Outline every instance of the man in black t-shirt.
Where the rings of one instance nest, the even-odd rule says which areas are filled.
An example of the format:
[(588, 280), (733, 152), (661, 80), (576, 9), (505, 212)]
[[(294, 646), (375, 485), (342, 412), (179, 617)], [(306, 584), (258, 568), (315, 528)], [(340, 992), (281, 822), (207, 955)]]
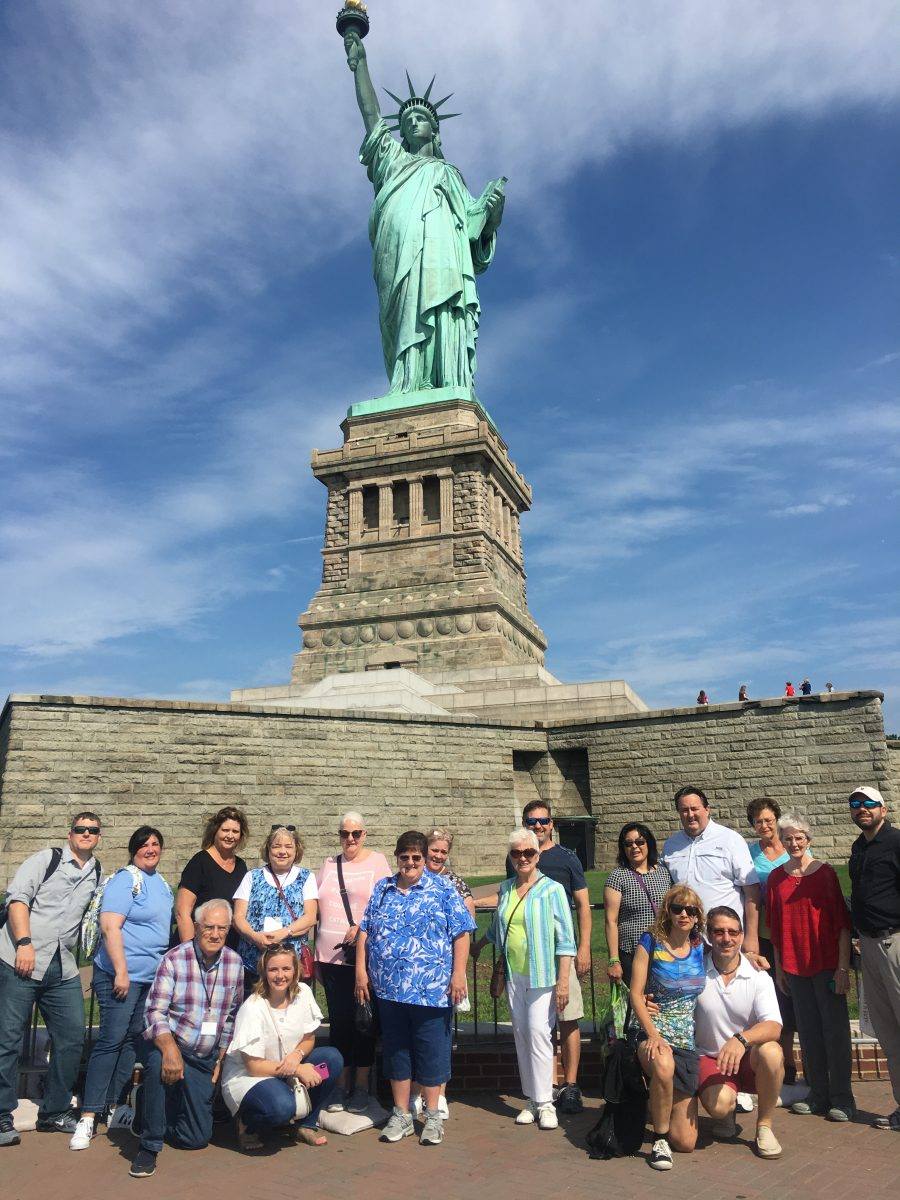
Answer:
[[(540, 851), (538, 867), (541, 873), (561, 884), (565, 890), (570, 904), (576, 908), (578, 931), (576, 955), (572, 961), (568, 1004), (558, 1019), (564, 1083), (556, 1097), (556, 1103), (560, 1113), (580, 1112), (583, 1106), (577, 1080), (580, 1057), (580, 1019), (585, 1015), (580, 980), (590, 971), (592, 918), (589, 893), (583, 869), (578, 857), (572, 851), (553, 842), (553, 820), (549, 803), (536, 800), (528, 803), (523, 810), (523, 826), (536, 834)], [(507, 878), (516, 873), (508, 856), (506, 863)]]
[(851, 882), (851, 911), (859, 937), (865, 997), (873, 1027), (886, 1057), (896, 1108), (891, 1114), (877, 1117), (873, 1123), (876, 1127), (900, 1132), (900, 830), (886, 820), (887, 809), (881, 793), (873, 787), (861, 786), (850, 795), (849, 802), (852, 821), (862, 831), (851, 848), (849, 867)]

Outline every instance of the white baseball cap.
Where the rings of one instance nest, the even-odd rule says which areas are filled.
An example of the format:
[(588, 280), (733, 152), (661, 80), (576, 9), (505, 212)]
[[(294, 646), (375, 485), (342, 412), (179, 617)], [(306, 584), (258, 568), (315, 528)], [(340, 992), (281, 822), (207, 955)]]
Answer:
[(854, 796), (861, 795), (875, 801), (881, 806), (885, 806), (885, 802), (879, 790), (869, 786), (861, 786), (854, 789), (850, 796), (851, 800)]

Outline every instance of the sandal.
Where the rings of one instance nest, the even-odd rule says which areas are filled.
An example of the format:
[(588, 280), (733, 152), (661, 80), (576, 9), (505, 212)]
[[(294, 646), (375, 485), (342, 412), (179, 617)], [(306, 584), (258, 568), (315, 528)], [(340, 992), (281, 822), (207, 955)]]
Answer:
[(263, 1143), (259, 1135), (254, 1132), (249, 1131), (239, 1118), (235, 1116), (235, 1128), (239, 1149), (245, 1153), (252, 1153), (263, 1149)]
[(319, 1129), (298, 1125), (294, 1127), (294, 1140), (299, 1144), (304, 1144), (314, 1147), (318, 1147), (326, 1145), (328, 1140)]

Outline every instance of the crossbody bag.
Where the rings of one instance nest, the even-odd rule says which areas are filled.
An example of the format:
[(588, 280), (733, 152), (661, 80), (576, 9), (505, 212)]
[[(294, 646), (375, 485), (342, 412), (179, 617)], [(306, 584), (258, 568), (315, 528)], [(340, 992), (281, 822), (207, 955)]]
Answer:
[(518, 899), (509, 916), (504, 933), (501, 946), (501, 951), (493, 967), (490, 983), (490, 994), (493, 999), (500, 999), (506, 987), (507, 979), (505, 954), (511, 923), (518, 909), (524, 901), (533, 884), (531, 884), (523, 896)]
[[(305, 979), (311, 979), (314, 973), (314, 961), (312, 953), (308, 945), (304, 943), (300, 947), (298, 954), (301, 976)], [(290, 915), (292, 922), (298, 919), (288, 899), (277, 874), (272, 872), (278, 894)]]

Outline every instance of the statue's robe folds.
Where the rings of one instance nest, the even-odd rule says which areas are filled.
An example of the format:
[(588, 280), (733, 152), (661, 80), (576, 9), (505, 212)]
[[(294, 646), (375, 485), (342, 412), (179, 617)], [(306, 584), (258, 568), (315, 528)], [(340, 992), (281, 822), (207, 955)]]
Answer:
[(381, 119), (362, 144), (360, 158), (376, 191), (369, 224), (374, 273), (379, 299), (382, 342), (391, 394), (451, 386), (472, 388), (480, 308), (474, 278), (488, 267), (494, 255), (496, 233), (484, 234), (486, 214), (483, 202), (470, 196), (459, 170), (442, 159), (408, 153), (393, 137)]

